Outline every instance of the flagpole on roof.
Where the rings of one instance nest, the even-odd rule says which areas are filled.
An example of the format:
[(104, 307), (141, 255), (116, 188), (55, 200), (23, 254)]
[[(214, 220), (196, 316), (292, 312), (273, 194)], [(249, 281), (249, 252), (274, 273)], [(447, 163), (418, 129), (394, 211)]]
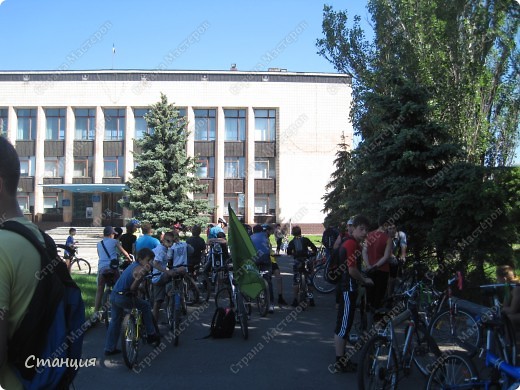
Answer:
[(112, 71), (114, 68), (114, 62), (115, 53), (116, 49), (115, 51), (115, 46), (113, 43), (112, 52)]

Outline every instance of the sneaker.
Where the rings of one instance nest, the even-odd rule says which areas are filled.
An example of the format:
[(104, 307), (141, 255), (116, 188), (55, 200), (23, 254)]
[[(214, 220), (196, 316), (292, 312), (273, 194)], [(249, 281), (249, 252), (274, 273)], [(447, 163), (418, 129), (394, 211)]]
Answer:
[(297, 299), (294, 299), (291, 305), (293, 307), (297, 307), (299, 305)]
[(272, 314), (273, 312), (274, 314), (274, 306), (272, 303), (269, 308), (268, 313)]
[(153, 345), (151, 346), (155, 346), (159, 345), (160, 341), (160, 336), (156, 334), (152, 334), (147, 336), (147, 343)]
[(309, 306), (313, 307), (315, 306), (315, 302), (313, 298), (310, 298), (309, 302)]
[(344, 363), (338, 361), (334, 364), (335, 372), (338, 373), (352, 373), (357, 371), (357, 364), (349, 360)]
[(281, 305), (287, 305), (287, 303), (281, 295), (278, 299), (278, 304)]
[(110, 356), (115, 355), (121, 353), (121, 350), (117, 349), (112, 350), (114, 351), (104, 351), (104, 355), (106, 356)]

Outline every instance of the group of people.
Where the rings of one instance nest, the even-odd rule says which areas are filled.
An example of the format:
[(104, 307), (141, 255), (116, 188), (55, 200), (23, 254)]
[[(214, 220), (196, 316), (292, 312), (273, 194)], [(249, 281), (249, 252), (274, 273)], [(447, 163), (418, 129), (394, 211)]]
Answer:
[(334, 339), (336, 358), (335, 369), (339, 372), (352, 372), (356, 370), (356, 365), (345, 356), (346, 342), (353, 324), (359, 285), (367, 286), (367, 302), (374, 309), (380, 308), (383, 304), (386, 295), (390, 295), (393, 288), (393, 283), (406, 259), (407, 240), (404, 233), (397, 230), (396, 226), (385, 217), (379, 218), (377, 230), (369, 231), (370, 224), (368, 219), (361, 214), (348, 220), (346, 227), (341, 232), (337, 231), (332, 227), (328, 227), (323, 234), (322, 242), (330, 256), (335, 255), (339, 257), (338, 261), (339, 265), (336, 272), (340, 273), (340, 280), (337, 286), (337, 316)]

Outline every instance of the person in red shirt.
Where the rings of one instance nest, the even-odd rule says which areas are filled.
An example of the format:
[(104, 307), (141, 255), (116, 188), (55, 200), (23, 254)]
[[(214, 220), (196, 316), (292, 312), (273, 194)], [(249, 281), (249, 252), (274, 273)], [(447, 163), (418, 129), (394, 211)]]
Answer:
[(345, 355), (346, 340), (353, 323), (356, 306), (357, 290), (358, 282), (367, 285), (373, 285), (373, 281), (369, 278), (365, 277), (361, 272), (361, 268), (362, 243), (367, 234), (369, 223), (368, 219), (363, 216), (356, 216), (351, 223), (353, 227), (351, 236), (344, 242), (340, 248), (338, 272), (341, 272), (340, 286), (342, 294), (342, 298), (339, 303), (334, 338), (336, 361), (334, 365), (335, 372), (351, 372), (356, 370), (356, 365), (352, 362)]
[(382, 306), (388, 283), (390, 267), (389, 262), (392, 252), (393, 246), (392, 238), (386, 232), (386, 226), (388, 219), (385, 217), (379, 217), (378, 229), (368, 233), (363, 250), (363, 259), (367, 265), (365, 270), (377, 286), (377, 289), (373, 288), (367, 289), (367, 300), (373, 309), (377, 309)]

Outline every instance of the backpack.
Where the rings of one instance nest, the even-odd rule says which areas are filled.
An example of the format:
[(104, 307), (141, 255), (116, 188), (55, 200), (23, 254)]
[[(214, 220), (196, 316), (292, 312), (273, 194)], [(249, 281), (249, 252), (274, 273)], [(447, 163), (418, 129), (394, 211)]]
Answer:
[(326, 264), (325, 269), (325, 280), (332, 284), (336, 284), (340, 282), (343, 274), (345, 271), (348, 275), (348, 269), (342, 270), (340, 268), (340, 251), (343, 245), (347, 240), (354, 238), (348, 237), (342, 241), (339, 247), (335, 249), (332, 249), (331, 254)]
[(294, 238), (293, 243), (294, 241), (294, 255), (292, 256), (299, 258), (307, 257), (308, 251), (306, 245), (304, 248), (304, 244), (303, 242), (304, 238), (302, 237), (296, 237), (298, 238)]
[[(76, 361), (81, 359), (83, 336), (86, 329), (84, 304), (79, 288), (71, 277), (64, 262), (57, 255), (57, 250), (53, 239), (44, 232), (40, 231), (45, 241), (45, 248), (29, 228), (18, 222), (12, 221), (5, 221), (0, 228), (20, 234), (30, 242), (39, 252), (41, 259), (41, 270), (38, 275), (38, 283), (25, 315), (19, 327), (8, 342), (8, 360), (25, 389), (39, 389), (43, 388), (62, 389), (68, 389), (78, 370), (71, 364), (61, 364), (60, 361)], [(46, 359), (46, 364), (37, 368), (36, 359)]]
[(230, 308), (224, 308), (220, 307), (216, 309), (212, 319), (210, 331), (210, 337), (215, 338), (232, 338), (236, 323), (235, 314), (234, 310)]

